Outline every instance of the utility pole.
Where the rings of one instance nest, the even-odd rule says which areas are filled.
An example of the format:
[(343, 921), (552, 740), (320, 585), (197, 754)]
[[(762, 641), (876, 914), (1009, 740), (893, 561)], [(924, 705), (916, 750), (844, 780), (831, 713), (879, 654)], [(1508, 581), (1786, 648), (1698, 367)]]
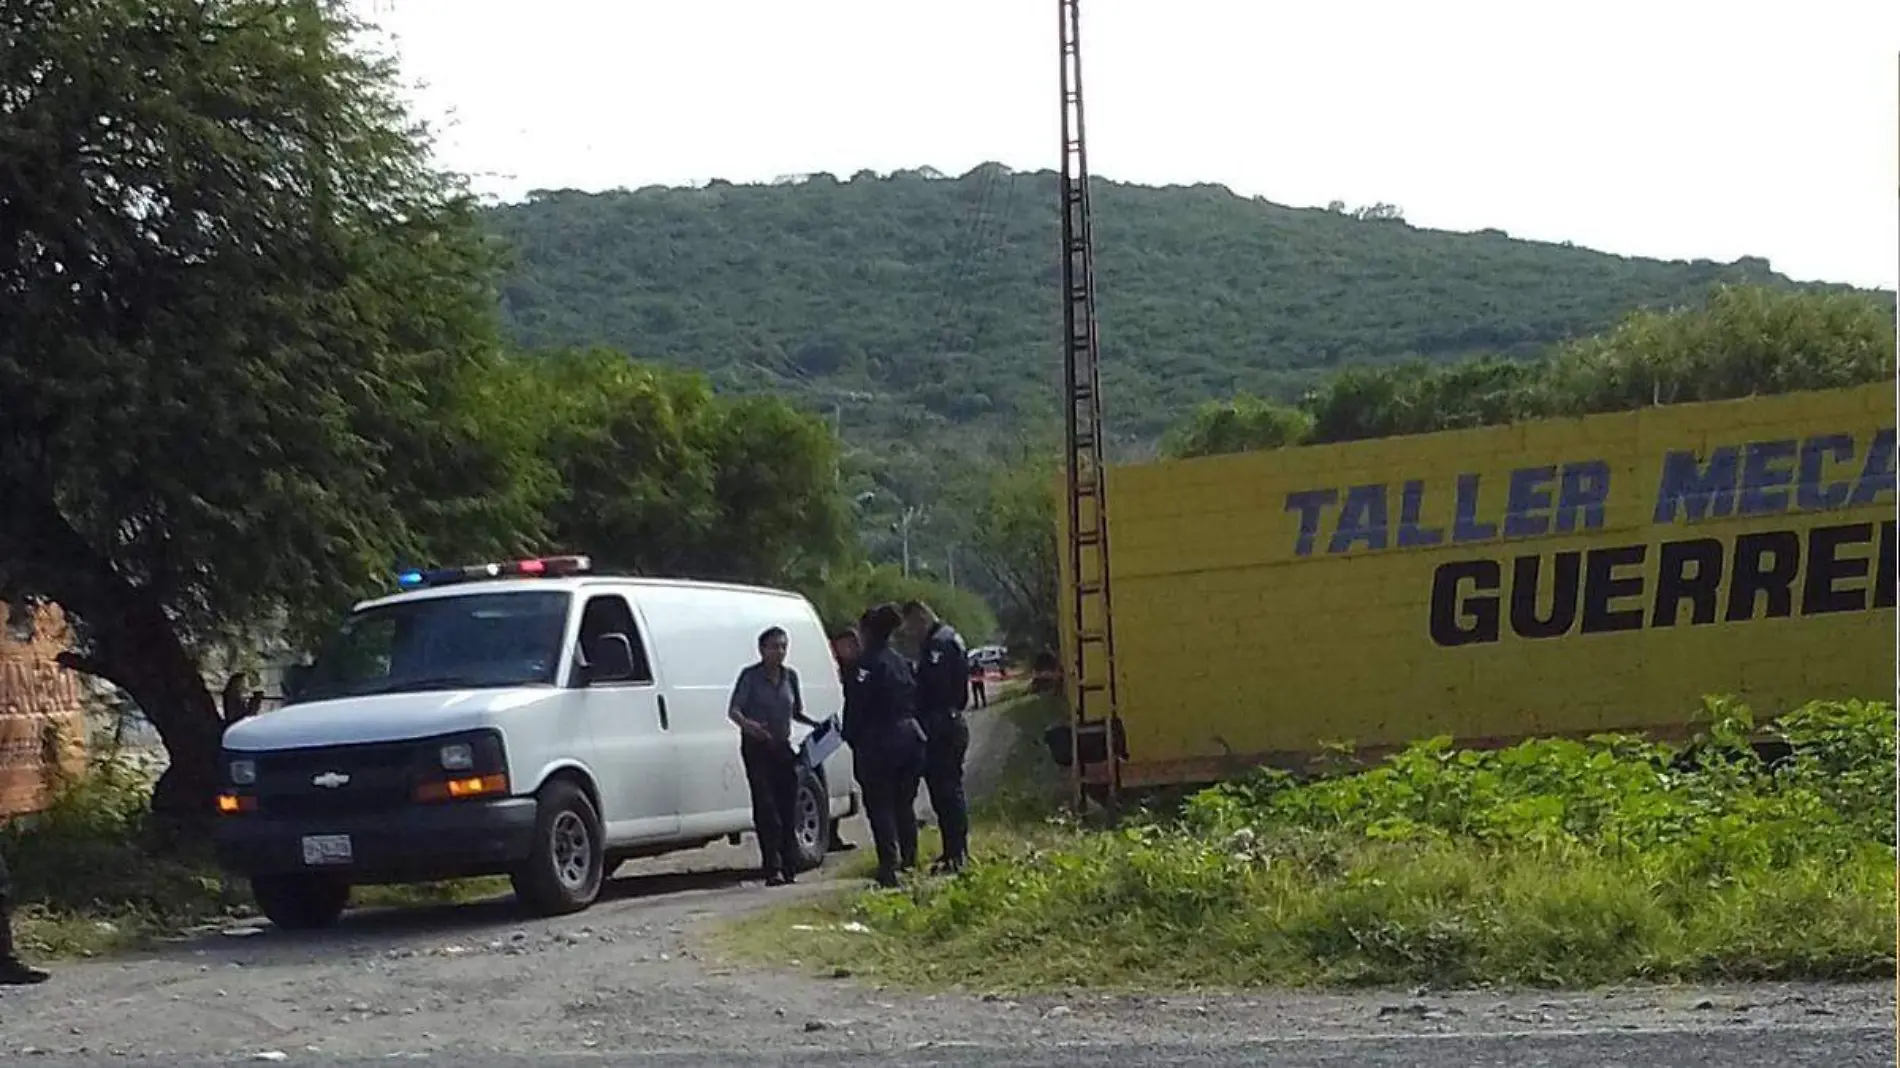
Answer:
[(898, 521), (892, 524), (892, 529), (900, 535), (902, 554), (902, 573), (908, 578), (912, 572), (912, 562), (910, 533), (913, 522), (920, 521), (926, 516), (924, 510), (914, 505), (905, 505)]
[(1058, 0), (1060, 27), (1062, 165), (1059, 190), (1061, 214), (1067, 523), (1066, 623), (1071, 642), (1071, 766), (1074, 806), (1081, 813), (1087, 802), (1084, 737), (1102, 736), (1109, 808), (1115, 808), (1120, 788), (1119, 717), (1111, 595), (1106, 476), (1101, 408), (1096, 297), (1079, 36), (1079, 0)]

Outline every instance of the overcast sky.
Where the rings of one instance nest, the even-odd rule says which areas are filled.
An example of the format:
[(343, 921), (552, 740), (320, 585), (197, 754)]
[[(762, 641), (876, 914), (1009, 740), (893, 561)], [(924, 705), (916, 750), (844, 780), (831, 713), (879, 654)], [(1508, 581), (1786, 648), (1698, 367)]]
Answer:
[[(1893, 287), (1900, 278), (1900, 3), (1895, 0), (1435, 0), (1084, 0), (1084, 51), (1091, 163), (1097, 176), (1153, 184), (1213, 182), (1290, 205), (1397, 203), (1415, 225), (1464, 230), (1487, 228), (1634, 255), (1725, 260), (1759, 254), (1793, 277)], [(357, 0), (393, 35), (420, 114), (440, 123), (442, 162), (476, 175), (482, 191), (511, 199), (537, 188), (599, 189), (930, 166), (954, 174), (991, 159), (1025, 170), (1058, 163), (1055, 0)]]

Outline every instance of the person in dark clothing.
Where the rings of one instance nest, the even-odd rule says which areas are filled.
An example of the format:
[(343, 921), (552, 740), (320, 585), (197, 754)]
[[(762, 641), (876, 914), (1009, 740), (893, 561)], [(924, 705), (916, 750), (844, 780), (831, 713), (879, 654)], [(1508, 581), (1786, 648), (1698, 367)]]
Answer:
[(13, 941), (12, 920), (11, 879), (3, 855), (0, 855), (0, 986), (32, 985), (46, 981), (50, 976), (47, 972), (27, 965), (17, 955)]
[[(847, 627), (833, 632), (828, 640), (837, 665), (841, 684), (848, 684), (853, 673), (860, 653), (856, 629)], [(842, 821), (834, 820), (830, 837), (830, 852), (854, 852), (859, 846), (843, 837)]]
[(740, 671), (729, 704), (729, 716), (741, 731), (741, 753), (751, 797), (755, 830), (768, 886), (785, 885), (794, 882), (798, 856), (796, 816), (798, 782), (797, 753), (791, 746), (790, 732), (793, 721), (816, 727), (816, 723), (805, 716), (797, 673), (785, 663), (789, 638), (783, 628), (771, 627), (758, 638), (760, 660)]
[(964, 714), (970, 698), (968, 657), (964, 641), (954, 628), (940, 620), (926, 603), (911, 600), (903, 607), (904, 629), (918, 649), (918, 718), (928, 739), (924, 779), (942, 832), (943, 854), (932, 864), (935, 871), (958, 871), (967, 860), (969, 827), (964, 785), (964, 763), (969, 743), (969, 728)]
[(970, 702), (976, 708), (987, 708), (987, 669), (984, 664), (971, 658), (969, 670)]
[(855, 770), (864, 798), (878, 859), (876, 879), (880, 886), (897, 887), (899, 871), (915, 868), (917, 844), (915, 801), (925, 759), (925, 736), (915, 717), (916, 685), (909, 664), (889, 643), (903, 621), (897, 607), (886, 604), (867, 611), (858, 623), (860, 654), (845, 684), (844, 738), (853, 749)]

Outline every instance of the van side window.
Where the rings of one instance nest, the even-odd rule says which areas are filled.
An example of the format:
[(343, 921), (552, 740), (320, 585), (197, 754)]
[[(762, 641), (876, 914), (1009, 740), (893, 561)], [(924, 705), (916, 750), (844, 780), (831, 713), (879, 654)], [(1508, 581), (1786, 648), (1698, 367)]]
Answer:
[(590, 664), (601, 662), (598, 645), (605, 636), (615, 635), (623, 637), (631, 647), (635, 672), (632, 677), (612, 681), (644, 684), (653, 682), (653, 676), (637, 623), (625, 598), (616, 594), (598, 594), (589, 598), (583, 610), (578, 643), (583, 661)]

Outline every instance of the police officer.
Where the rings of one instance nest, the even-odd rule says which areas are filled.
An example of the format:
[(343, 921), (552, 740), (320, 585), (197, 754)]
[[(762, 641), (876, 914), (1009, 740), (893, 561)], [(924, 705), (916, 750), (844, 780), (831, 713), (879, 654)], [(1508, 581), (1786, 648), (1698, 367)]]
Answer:
[(969, 702), (969, 667), (964, 640), (925, 603), (914, 600), (906, 603), (903, 610), (905, 632), (918, 650), (918, 717), (928, 739), (924, 779), (942, 832), (943, 854), (933, 863), (933, 871), (958, 871), (967, 860), (969, 827), (964, 785), (964, 763), (969, 743), (969, 730), (964, 714)]
[[(855, 628), (847, 627), (834, 631), (829, 637), (829, 643), (837, 665), (841, 684), (848, 685), (855, 671), (860, 652), (858, 635)], [(857, 845), (844, 838), (842, 820), (833, 820), (829, 851), (834, 852), (849, 852), (858, 849)]]
[(4, 856), (0, 856), (0, 986), (30, 985), (43, 982), (50, 977), (47, 972), (28, 966), (16, 955), (12, 932), (12, 909), (10, 876), (4, 860)]
[(899, 871), (916, 865), (917, 829), (914, 805), (925, 758), (925, 738), (915, 714), (916, 686), (909, 664), (889, 643), (903, 623), (897, 607), (887, 604), (868, 610), (858, 623), (859, 654), (845, 684), (844, 739), (853, 749), (855, 773), (861, 788), (877, 854), (876, 880), (881, 887), (897, 887)]

